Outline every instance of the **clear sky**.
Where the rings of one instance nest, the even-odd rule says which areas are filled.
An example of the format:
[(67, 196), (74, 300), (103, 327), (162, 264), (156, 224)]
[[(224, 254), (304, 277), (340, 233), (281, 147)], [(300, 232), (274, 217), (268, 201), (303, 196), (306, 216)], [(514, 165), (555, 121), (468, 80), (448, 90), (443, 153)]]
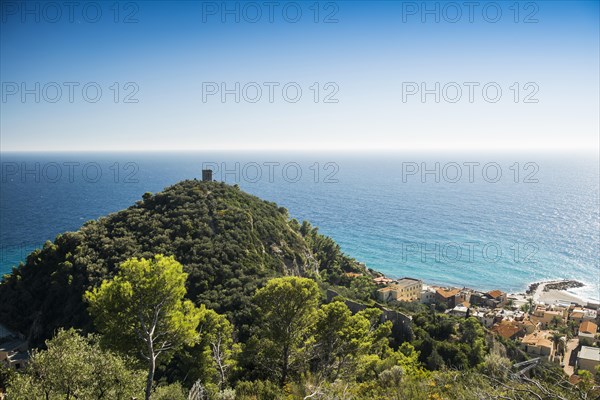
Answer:
[(224, 10), (221, 2), (119, 2), (85, 2), (69, 8), (62, 2), (3, 2), (0, 41), (1, 104), (1, 150), (125, 150), (294, 149), (319, 150), (342, 149), (578, 149), (599, 150), (599, 3), (595, 1), (479, 2), (472, 9), (463, 2), (227, 2)]

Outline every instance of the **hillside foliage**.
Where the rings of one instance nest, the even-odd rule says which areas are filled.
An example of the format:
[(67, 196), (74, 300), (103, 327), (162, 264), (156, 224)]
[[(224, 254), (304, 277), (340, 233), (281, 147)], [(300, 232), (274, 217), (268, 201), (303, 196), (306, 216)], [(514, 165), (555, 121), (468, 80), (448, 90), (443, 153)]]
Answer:
[(73, 327), (91, 331), (92, 325), (83, 300), (84, 292), (99, 286), (104, 279), (114, 276), (120, 263), (134, 257), (151, 259), (156, 253), (175, 257), (187, 274), (187, 297), (195, 303), (229, 316), (243, 336), (247, 335), (255, 311), (251, 299), (257, 288), (262, 287), (269, 278), (286, 275), (308, 276), (338, 282), (345, 271), (361, 271), (365, 268), (344, 254), (333, 240), (323, 236), (307, 222), (300, 224), (295, 220), (290, 220), (286, 209), (243, 192), (236, 187), (221, 183), (186, 180), (153, 195), (148, 193), (132, 207), (85, 224), (79, 231), (62, 234), (28, 256), (26, 262), (5, 276), (0, 288), (0, 321), (18, 331), (25, 333), (33, 344), (40, 345), (60, 327)]

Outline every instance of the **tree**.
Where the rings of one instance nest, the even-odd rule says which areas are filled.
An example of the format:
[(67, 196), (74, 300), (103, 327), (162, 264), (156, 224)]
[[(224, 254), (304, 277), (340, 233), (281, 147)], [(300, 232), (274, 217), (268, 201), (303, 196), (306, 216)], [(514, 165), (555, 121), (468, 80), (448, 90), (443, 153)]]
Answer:
[(534, 301), (533, 297), (529, 297), (527, 300), (528, 310), (529, 313), (532, 313), (534, 310)]
[(224, 315), (221, 315), (212, 310), (206, 309), (203, 304), (200, 308), (200, 321), (199, 325), (200, 339), (200, 343), (197, 345), (202, 351), (205, 371), (201, 377), (204, 381), (213, 380), (215, 375), (219, 391), (223, 390), (227, 382), (228, 376), (230, 372), (236, 365), (236, 356), (239, 351), (239, 346), (233, 342), (233, 326)]
[(180, 383), (179, 382), (171, 384), (157, 387), (152, 396), (152, 400), (188, 400), (188, 397)]
[(555, 349), (557, 355), (561, 355), (563, 348), (562, 344), (563, 336), (561, 333), (554, 331), (552, 334), (551, 340)]
[(318, 370), (327, 378), (334, 381), (339, 375), (348, 365), (353, 357), (356, 357), (358, 342), (352, 342), (351, 339), (357, 337), (356, 332), (368, 328), (368, 322), (364, 318), (357, 321), (358, 325), (352, 324), (352, 315), (346, 304), (341, 301), (335, 301), (331, 303), (323, 305), (318, 311), (315, 329), (315, 343), (314, 347), (315, 357), (318, 361)]
[(260, 320), (256, 337), (258, 344), (257, 348), (259, 357), (263, 362), (263, 368), (268, 370), (277, 376), (281, 387), (285, 384), (291, 371), (301, 363), (300, 351), (314, 323), (319, 299), (319, 290), (317, 284), (309, 278), (286, 277), (272, 279), (262, 288), (256, 291), (254, 299), (259, 309)]
[[(167, 367), (166, 375), (170, 381), (177, 380), (184, 382), (198, 382), (206, 393), (214, 394), (225, 389), (231, 374), (238, 369), (238, 356), (240, 352), (240, 344), (235, 342), (233, 333), (234, 327), (226, 316), (218, 313), (202, 304), (199, 308), (200, 315), (198, 329), (199, 340), (191, 346), (185, 346), (182, 350), (175, 353), (173, 359)], [(163, 371), (159, 371), (157, 375), (162, 375)]]
[(14, 377), (15, 371), (3, 363), (0, 363), (0, 393), (4, 393), (8, 384), (13, 377)]
[(47, 350), (38, 351), (34, 350), (25, 372), (21, 374), (14, 374), (9, 381), (8, 394), (9, 398), (14, 400), (45, 399), (52, 400), (56, 399), (105, 400), (128, 400), (141, 394), (144, 384), (144, 372), (128, 368), (126, 360), (110, 351), (105, 351), (101, 349), (95, 336), (85, 337), (80, 336), (74, 329), (60, 330), (54, 338), (46, 342)]
[(427, 359), (427, 365), (430, 370), (438, 370), (444, 367), (444, 360), (437, 351), (435, 348), (431, 353), (431, 354)]
[(563, 324), (563, 320), (557, 316), (553, 316), (548, 326), (548, 327), (556, 329), (557, 328)]
[(190, 300), (183, 300), (186, 293), (185, 283), (187, 276), (181, 264), (172, 257), (157, 255), (153, 259), (135, 258), (129, 259), (120, 265), (118, 274), (111, 280), (104, 280), (100, 287), (87, 292), (85, 296), (89, 304), (89, 311), (99, 331), (105, 334), (107, 341), (114, 347), (136, 355), (147, 361), (148, 369), (145, 399), (150, 399), (157, 358), (162, 354), (177, 348), (184, 344), (194, 342), (198, 336), (196, 331), (199, 321), (200, 313)]
[(473, 317), (469, 317), (461, 323), (460, 328), (461, 334), (461, 342), (468, 344), (467, 348), (466, 348), (470, 366), (474, 367), (483, 361), (485, 354), (485, 333), (482, 326), (477, 319)]
[(373, 281), (371, 277), (364, 276), (360, 276), (355, 278), (351, 279), (350, 284), (350, 289), (356, 299), (363, 301), (368, 301), (372, 299), (376, 290), (376, 286)]
[(510, 370), (512, 365), (510, 360), (506, 358), (496, 354), (490, 353), (485, 356), (483, 363), (479, 366), (482, 373), (489, 377), (503, 381), (507, 380), (509, 376)]
[(332, 381), (353, 375), (357, 365), (364, 356), (371, 355), (380, 356), (388, 346), (388, 338), (391, 332), (391, 321), (379, 325), (380, 309), (368, 309), (352, 315), (345, 303), (340, 300), (321, 306), (318, 312), (316, 322), (314, 351), (320, 373), (326, 378)]

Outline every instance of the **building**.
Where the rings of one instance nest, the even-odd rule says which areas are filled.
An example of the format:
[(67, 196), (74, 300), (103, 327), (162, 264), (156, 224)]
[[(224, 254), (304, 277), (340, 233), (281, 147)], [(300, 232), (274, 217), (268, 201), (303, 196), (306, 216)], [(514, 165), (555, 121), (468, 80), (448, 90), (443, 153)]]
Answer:
[(499, 323), (494, 325), (491, 329), (491, 331), (497, 334), (505, 339), (514, 339), (522, 335), (524, 331), (523, 330), (519, 323), (511, 321), (502, 321)]
[(456, 304), (460, 304), (458, 303), (465, 304), (468, 308), (470, 305), (471, 291), (469, 290), (463, 289), (455, 296), (455, 300)]
[(379, 300), (383, 302), (396, 301), (403, 301), (408, 302), (420, 300), (422, 288), (423, 286), (422, 281), (416, 279), (404, 277), (397, 282), (386, 287), (382, 288), (377, 291), (377, 296)]
[(24, 368), (29, 358), (28, 352), (28, 346), (27, 342), (21, 334), (13, 332), (0, 323), (0, 362), (9, 367), (16, 369), (20, 369)]
[(586, 346), (582, 346), (577, 357), (577, 368), (589, 371), (593, 374), (597, 372), (595, 368), (600, 364), (600, 348)]
[(501, 307), (507, 304), (507, 294), (499, 290), (494, 290), (486, 293), (486, 294), (488, 298), (495, 306), (496, 307)]
[(539, 328), (539, 324), (535, 324), (530, 320), (524, 320), (519, 322), (519, 325), (523, 331), (527, 334), (531, 334), (532, 333)]
[(470, 298), (470, 302), (472, 305), (479, 306), (485, 306), (486, 304), (486, 298), (484, 293), (477, 291), (473, 291), (471, 294)]
[(415, 279), (406, 277), (396, 283), (400, 290), (399, 299), (402, 301), (413, 301), (420, 300), (420, 296), (423, 286), (422, 280)]
[(570, 314), (569, 319), (573, 321), (577, 324), (581, 324), (582, 322), (589, 321), (596, 322), (598, 314), (596, 310), (588, 309), (587, 308), (575, 307)]
[(393, 281), (393, 279), (385, 277), (386, 276), (381, 276), (373, 279), (373, 282), (378, 285), (387, 285), (392, 283)]
[(554, 346), (549, 334), (548, 331), (537, 331), (533, 333), (528, 335), (522, 338), (521, 345), (521, 349), (531, 356), (544, 358), (548, 360), (552, 360), (554, 353)]
[(422, 292), (421, 290), (420, 303), (425, 304), (431, 304), (435, 302), (435, 296), (436, 292), (433, 288), (426, 286), (424, 286)]
[(501, 307), (507, 304), (507, 294), (499, 290), (494, 290), (484, 293), (478, 291), (474, 291), (470, 293), (470, 300), (469, 300), (472, 305), (482, 306), (494, 308)]
[(580, 344), (584, 346), (590, 346), (594, 344), (597, 331), (597, 325), (590, 321), (585, 321), (580, 324), (578, 336)]
[(202, 170), (202, 181), (207, 181), (209, 182), (213, 180), (213, 179), (212, 175), (213, 171), (209, 169), (204, 169), (206, 170)]
[(446, 311), (447, 314), (463, 318), (467, 317), (467, 316), (469, 312), (469, 307), (464, 304), (459, 304), (457, 305), (451, 309)]
[(495, 314), (489, 310), (483, 309), (481, 309), (472, 313), (471, 312), (471, 316), (475, 317), (482, 325), (489, 329), (489, 328), (493, 326), (495, 322)]
[(555, 321), (561, 322), (565, 321), (568, 315), (568, 309), (560, 307), (547, 306), (543, 304), (539, 304), (535, 309), (533, 313), (530, 317), (534, 323), (541, 323), (544, 328), (546, 328)]
[(20, 369), (24, 368), (29, 358), (27, 353), (28, 347), (27, 342), (18, 338), (4, 338), (0, 343), (0, 361), (10, 368)]
[(435, 300), (437, 303), (444, 304), (449, 308), (454, 308), (457, 304), (456, 297), (462, 290), (455, 288), (450, 289), (440, 288), (436, 288)]

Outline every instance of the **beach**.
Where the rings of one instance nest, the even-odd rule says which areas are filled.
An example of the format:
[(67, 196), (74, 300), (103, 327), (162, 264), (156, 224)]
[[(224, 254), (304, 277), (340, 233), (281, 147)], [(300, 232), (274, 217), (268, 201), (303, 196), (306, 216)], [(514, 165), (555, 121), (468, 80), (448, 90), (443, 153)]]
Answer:
[[(531, 284), (529, 293), (509, 294), (509, 298), (513, 299), (517, 305), (523, 304), (527, 302), (529, 298), (533, 298), (534, 302), (538, 303), (542, 302), (546, 304), (567, 303), (567, 304), (574, 303), (581, 305), (586, 305), (588, 301), (567, 291), (572, 285), (574, 283), (580, 283), (572, 280), (556, 280), (543, 282)], [(556, 288), (546, 289), (549, 286), (562, 286), (567, 287), (564, 289), (554, 289)]]

